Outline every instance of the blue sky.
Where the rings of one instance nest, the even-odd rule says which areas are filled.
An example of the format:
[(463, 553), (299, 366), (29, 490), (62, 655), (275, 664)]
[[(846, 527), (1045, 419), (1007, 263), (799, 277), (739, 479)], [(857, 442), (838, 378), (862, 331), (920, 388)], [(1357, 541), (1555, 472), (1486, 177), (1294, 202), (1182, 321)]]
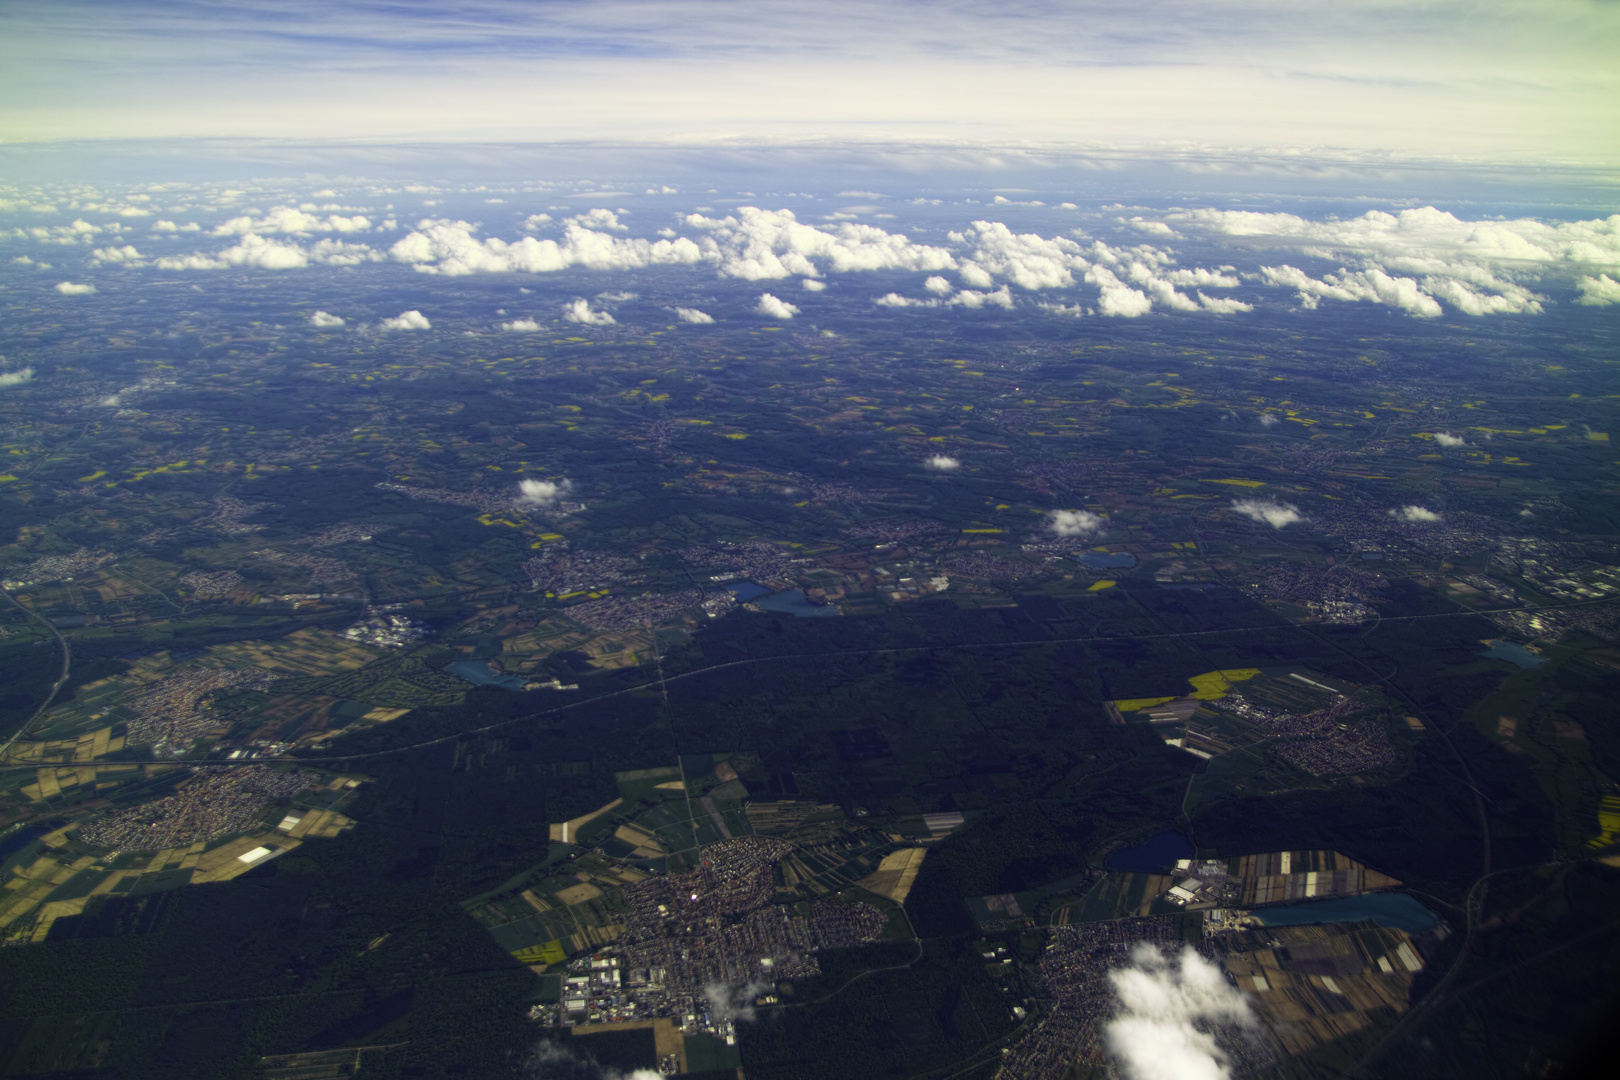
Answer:
[(469, 0), (435, 3), (406, 0), (11, 0), (0, 17), (0, 140), (235, 137), (359, 142), (525, 140), (709, 145), (910, 141), (970, 145), (1260, 149), (1273, 154), (1341, 153), (1505, 162), (1620, 164), (1620, 3), (1583, 0), (1464, 2), (1422, 0), (1054, 2), (774, 2), (770, 0)]

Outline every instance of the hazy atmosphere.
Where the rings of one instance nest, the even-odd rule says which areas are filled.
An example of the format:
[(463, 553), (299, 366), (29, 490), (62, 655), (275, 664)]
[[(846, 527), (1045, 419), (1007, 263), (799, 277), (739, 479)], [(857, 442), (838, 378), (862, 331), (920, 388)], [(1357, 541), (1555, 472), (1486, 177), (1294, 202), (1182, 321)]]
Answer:
[(1620, 826), (1620, 5), (1605, 0), (1475, 3), (877, 3), (18, 0), (0, 14), (0, 1076), (25, 1080), (420, 1080), (1411, 1080), (1602, 1076), (1613, 1059)]

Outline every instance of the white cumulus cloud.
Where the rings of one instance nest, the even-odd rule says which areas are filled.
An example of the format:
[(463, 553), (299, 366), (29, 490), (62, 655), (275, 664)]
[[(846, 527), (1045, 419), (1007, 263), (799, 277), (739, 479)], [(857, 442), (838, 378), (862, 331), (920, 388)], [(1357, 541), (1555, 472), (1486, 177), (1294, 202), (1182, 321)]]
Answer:
[(413, 265), (418, 271), (452, 276), (507, 272), (550, 273), (577, 266), (593, 269), (623, 270), (658, 265), (688, 265), (719, 260), (713, 247), (707, 250), (686, 237), (655, 241), (616, 237), (584, 227), (576, 221), (567, 222), (561, 242), (527, 236), (511, 244), (498, 238), (476, 239), (474, 226), (462, 221), (428, 220), (393, 245), (389, 253), (394, 260)]
[(1465, 437), (1463, 437), (1444, 432), (1436, 432), (1434, 435), (1434, 441), (1442, 447), (1449, 448), (1455, 448), (1467, 445)]
[(215, 227), (212, 232), (217, 236), (275, 233), (304, 235), (327, 232), (349, 233), (368, 230), (372, 224), (366, 217), (359, 215), (348, 217), (330, 214), (323, 218), (308, 213), (303, 209), (289, 206), (275, 207), (262, 217), (241, 216), (230, 219)]
[(1389, 510), (1388, 512), (1391, 516), (1408, 523), (1433, 523), (1441, 520), (1440, 514), (1419, 505), (1407, 505), (1402, 507)]
[(1274, 501), (1251, 498), (1252, 499), (1233, 499), (1231, 508), (1241, 515), (1257, 522), (1267, 524), (1274, 528), (1281, 528), (1305, 519), (1294, 505)]
[(947, 279), (941, 276), (935, 275), (927, 278), (924, 283), (924, 288), (928, 291), (941, 296), (949, 295), (953, 291), (953, 287)]
[(782, 300), (767, 291), (761, 294), (754, 308), (756, 313), (766, 317), (780, 319), (791, 319), (801, 311), (798, 307)]
[(610, 313), (603, 311), (596, 311), (591, 308), (589, 302), (584, 299), (575, 299), (565, 306), (563, 318), (567, 321), (583, 325), (595, 325), (600, 326), (613, 325), (617, 322)]
[(196, 252), (189, 255), (157, 258), (154, 264), (161, 269), (178, 270), (211, 270), (239, 267), (279, 270), (304, 268), (311, 265), (350, 266), (381, 260), (382, 256), (369, 246), (330, 239), (323, 239), (307, 247), (250, 233), (245, 235), (233, 246), (211, 254)]
[(1132, 318), (1148, 314), (1152, 310), (1153, 301), (1143, 292), (1124, 284), (1108, 267), (1096, 266), (1087, 271), (1086, 279), (1101, 290), (1098, 306), (1099, 313), (1108, 316)]
[(1082, 510), (1058, 510), (1050, 514), (1050, 526), (1053, 532), (1060, 536), (1069, 537), (1087, 537), (1098, 531), (1102, 523), (1101, 517), (1094, 513)]
[(30, 366), (13, 371), (0, 372), (0, 388), (6, 388), (18, 385), (32, 380), (34, 376), (34, 368)]
[(379, 325), (382, 330), (426, 330), (431, 329), (431, 322), (418, 310), (412, 309), (402, 313), (398, 316), (382, 320)]
[(568, 217), (567, 222), (575, 223), (587, 229), (604, 229), (616, 231), (627, 231), (628, 227), (619, 221), (617, 214), (605, 208), (595, 208), (584, 213)]
[(555, 481), (525, 479), (519, 482), (519, 493), (514, 501), (517, 506), (524, 508), (538, 508), (552, 505), (572, 491), (572, 482), (565, 478)]
[(93, 284), (64, 281), (58, 283), (54, 290), (63, 295), (87, 295), (96, 293), (97, 289)]
[(1583, 277), (1578, 280), (1577, 285), (1580, 295), (1576, 303), (1592, 306), (1607, 306), (1613, 304), (1620, 304), (1620, 281), (1610, 277), (1606, 274), (1600, 274), (1594, 277)]
[(310, 325), (319, 328), (338, 328), (345, 325), (345, 321), (342, 317), (330, 314), (323, 310), (317, 310), (310, 315), (309, 320)]
[(1105, 1043), (1127, 1080), (1226, 1080), (1230, 1075), (1229, 1060), (1216, 1041), (1212, 1028), (1253, 1026), (1255, 1019), (1241, 992), (1228, 983), (1219, 967), (1185, 946), (1178, 955), (1167, 956), (1151, 943), (1140, 943), (1132, 949), (1130, 966), (1109, 972), (1118, 1007), (1103, 1031)]
[(541, 329), (537, 321), (531, 318), (520, 318), (499, 324), (502, 330), (510, 332), (535, 332)]
[(824, 291), (827, 287), (826, 282), (813, 278), (806, 277), (800, 282), (803, 289), (814, 292)]
[(92, 254), (91, 265), (118, 264), (133, 266), (142, 265), (143, 260), (139, 251), (131, 245), (123, 245), (95, 249)]
[(934, 271), (954, 268), (956, 264), (952, 254), (943, 248), (917, 244), (905, 236), (889, 233), (879, 227), (849, 222), (823, 227), (801, 224), (790, 210), (770, 211), (747, 206), (739, 208), (734, 215), (716, 219), (693, 213), (684, 218), (686, 226), (708, 232), (724, 275), (752, 281), (798, 276), (816, 278), (825, 270), (838, 273), (866, 270), (909, 270)]
[(711, 324), (715, 322), (712, 316), (698, 309), (686, 307), (675, 307), (674, 310), (680, 321), (692, 324)]
[(960, 468), (960, 462), (957, 458), (946, 455), (933, 455), (924, 460), (925, 468), (938, 471), (952, 471)]
[(1322, 299), (1359, 300), (1387, 304), (1421, 316), (1437, 314), (1440, 301), (1466, 315), (1541, 313), (1543, 300), (1525, 284), (1551, 279), (1570, 279), (1581, 289), (1595, 271), (1620, 271), (1620, 215), (1583, 221), (1547, 222), (1531, 219), (1468, 221), (1432, 207), (1405, 209), (1397, 215), (1375, 210), (1348, 220), (1311, 221), (1292, 214), (1204, 209), (1171, 214), (1180, 224), (1259, 246), (1295, 249), (1304, 255), (1345, 262), (1337, 272), (1315, 282), (1289, 265), (1267, 269), (1278, 272), (1272, 283), (1297, 287), (1307, 308)]

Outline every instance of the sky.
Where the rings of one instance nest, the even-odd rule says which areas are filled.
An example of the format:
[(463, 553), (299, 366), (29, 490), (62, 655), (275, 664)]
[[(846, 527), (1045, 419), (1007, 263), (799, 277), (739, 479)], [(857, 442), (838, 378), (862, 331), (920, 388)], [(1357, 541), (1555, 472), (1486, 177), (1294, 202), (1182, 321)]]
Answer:
[(10, 0), (0, 16), (0, 141), (254, 139), (327, 143), (492, 142), (647, 143), (688, 147), (910, 143), (936, 146), (1208, 151), (1620, 167), (1620, 4), (1612, 0), (1224, 0), (1000, 0), (817, 0), (440, 0)]

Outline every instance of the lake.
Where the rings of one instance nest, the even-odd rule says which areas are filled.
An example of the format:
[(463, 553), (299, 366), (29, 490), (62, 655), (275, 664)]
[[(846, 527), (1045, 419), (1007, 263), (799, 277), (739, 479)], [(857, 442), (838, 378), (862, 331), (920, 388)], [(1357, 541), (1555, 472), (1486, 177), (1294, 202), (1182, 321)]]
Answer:
[(1530, 651), (1519, 644), (1503, 640), (1496, 640), (1482, 655), (1495, 659), (1504, 660), (1524, 669), (1530, 669), (1546, 664), (1546, 659)]
[(1383, 892), (1350, 897), (1335, 898), (1281, 906), (1255, 909), (1253, 913), (1265, 925), (1304, 925), (1327, 922), (1352, 922), (1370, 919), (1382, 926), (1397, 928), (1412, 934), (1427, 932), (1439, 923), (1439, 917), (1410, 895), (1397, 892)]
[(1137, 564), (1136, 558), (1128, 553), (1120, 553), (1088, 551), (1079, 557), (1079, 561), (1085, 565), (1098, 569), (1125, 569), (1133, 567)]
[(449, 671), (465, 680), (481, 686), (494, 686), (513, 691), (522, 690), (528, 680), (520, 676), (504, 673), (498, 674), (492, 671), (486, 662), (475, 660), (465, 660), (450, 665)]
[(1193, 846), (1186, 836), (1176, 831), (1166, 831), (1152, 837), (1141, 844), (1109, 853), (1105, 861), (1105, 869), (1112, 871), (1125, 871), (1149, 873), (1161, 873), (1169, 871), (1178, 859), (1191, 859), (1195, 852)]
[(759, 597), (769, 594), (770, 590), (756, 583), (749, 581), (730, 583), (724, 587), (733, 594), (737, 602), (742, 603), (752, 601)]

